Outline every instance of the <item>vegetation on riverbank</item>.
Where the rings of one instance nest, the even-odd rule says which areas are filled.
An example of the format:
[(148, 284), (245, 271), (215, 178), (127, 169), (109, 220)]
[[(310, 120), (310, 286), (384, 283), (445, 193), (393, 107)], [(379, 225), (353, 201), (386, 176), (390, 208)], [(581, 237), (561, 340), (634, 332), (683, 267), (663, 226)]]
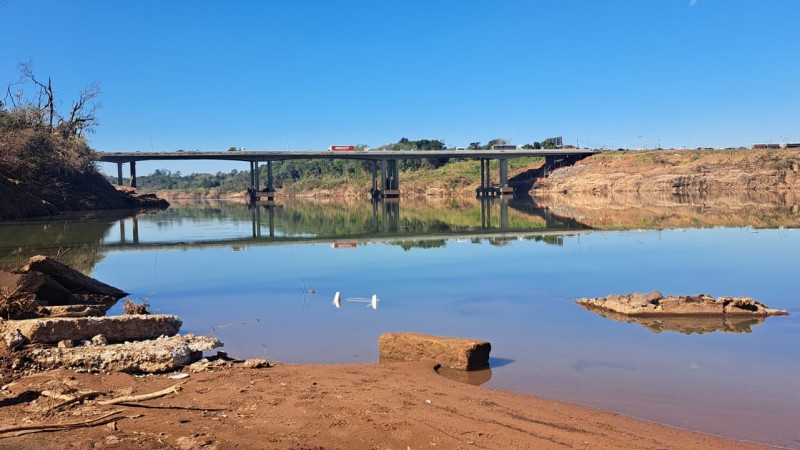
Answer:
[[(98, 171), (93, 161), (93, 153), (84, 136), (97, 125), (96, 111), (100, 106), (95, 100), (100, 91), (97, 85), (92, 85), (82, 91), (67, 111), (59, 111), (56, 106), (61, 102), (56, 97), (51, 82), (38, 79), (29, 65), (20, 65), (21, 79), (7, 87), (7, 94), (0, 102), (0, 220), (50, 215), (72, 210), (115, 209), (155, 205), (155, 198), (138, 197), (117, 191)], [(25, 88), (31, 88), (33, 94), (25, 96)]]

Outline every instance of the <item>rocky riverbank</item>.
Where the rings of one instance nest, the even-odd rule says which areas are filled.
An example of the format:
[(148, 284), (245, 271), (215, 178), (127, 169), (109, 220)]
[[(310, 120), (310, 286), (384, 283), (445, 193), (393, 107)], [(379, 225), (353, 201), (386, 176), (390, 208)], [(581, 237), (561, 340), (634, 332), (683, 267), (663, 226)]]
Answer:
[(110, 210), (110, 209), (155, 210), (168, 208), (169, 203), (153, 194), (141, 193), (128, 188), (117, 189), (98, 173), (91, 173), (69, 176), (64, 179), (23, 180), (6, 177), (0, 173), (0, 220), (16, 220), (33, 217), (50, 216), (69, 211)]
[(664, 151), (605, 152), (589, 157), (571, 166), (555, 170), (546, 178), (537, 180), (533, 190), (534, 194), (555, 192), (605, 194), (613, 192), (656, 192), (680, 194), (705, 193), (725, 193), (745, 191), (760, 191), (783, 192), (800, 190), (800, 151), (794, 150), (662, 150)]
[(69, 137), (43, 129), (4, 129), (0, 130), (0, 220), (15, 220), (40, 216), (51, 216), (67, 211), (105, 210), (114, 209), (162, 209), (168, 207), (168, 203), (150, 194), (141, 194), (129, 189), (116, 190), (98, 171), (93, 160), (93, 152), (83, 138), (73, 136)]

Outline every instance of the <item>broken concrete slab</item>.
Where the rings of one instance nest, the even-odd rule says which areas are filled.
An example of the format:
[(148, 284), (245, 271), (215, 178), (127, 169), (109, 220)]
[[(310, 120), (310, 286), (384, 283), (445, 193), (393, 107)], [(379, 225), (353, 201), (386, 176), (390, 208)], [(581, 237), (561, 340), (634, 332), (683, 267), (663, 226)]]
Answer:
[(80, 371), (93, 372), (159, 373), (180, 369), (202, 358), (202, 352), (222, 346), (221, 342), (216, 338), (201, 336), (186, 335), (182, 336), (162, 337), (153, 340), (100, 346), (92, 345), (77, 346), (71, 348), (51, 347), (31, 350), (26, 357), (38, 371), (64, 367)]
[(16, 291), (18, 295), (30, 294), (34, 296), (36, 302), (40, 305), (45, 306), (53, 304), (67, 304), (71, 302), (72, 298), (72, 293), (57, 282), (44, 274), (37, 272), (30, 272), (18, 274), (4, 271), (0, 271), (0, 287), (9, 294)]
[(461, 370), (473, 370), (487, 367), (491, 345), (488, 341), (472, 339), (437, 336), (413, 333), (385, 333), (379, 337), (379, 348), (380, 358), (397, 361), (416, 361), (428, 359), (435, 361), (444, 367)]
[(128, 294), (121, 290), (87, 276), (78, 271), (67, 266), (50, 257), (38, 255), (29, 259), (27, 264), (19, 271), (23, 273), (34, 272), (39, 272), (49, 276), (72, 293), (77, 294), (95, 294), (112, 297), (117, 300), (128, 295)]
[(105, 314), (113, 305), (109, 303), (104, 304), (88, 304), (60, 305), (48, 306), (42, 309), (42, 314), (52, 318), (75, 317), (91, 317), (104, 316)]
[(613, 294), (603, 298), (583, 298), (576, 300), (578, 304), (588, 309), (604, 310), (624, 315), (645, 317), (650, 316), (761, 316), (788, 315), (788, 311), (769, 308), (765, 305), (751, 298), (745, 297), (721, 297), (715, 298), (708, 294), (671, 296), (663, 296), (659, 291), (654, 291), (648, 294), (637, 293), (625, 295), (617, 295)]
[(164, 335), (169, 336), (177, 334), (183, 322), (175, 315), (126, 315), (123, 316), (63, 318), (46, 318), (6, 321), (0, 322), (3, 334), (13, 330), (19, 330), (31, 343), (42, 343), (55, 344), (63, 340), (70, 340), (75, 341), (90, 340), (95, 336), (101, 334), (110, 342), (133, 341), (151, 339)]

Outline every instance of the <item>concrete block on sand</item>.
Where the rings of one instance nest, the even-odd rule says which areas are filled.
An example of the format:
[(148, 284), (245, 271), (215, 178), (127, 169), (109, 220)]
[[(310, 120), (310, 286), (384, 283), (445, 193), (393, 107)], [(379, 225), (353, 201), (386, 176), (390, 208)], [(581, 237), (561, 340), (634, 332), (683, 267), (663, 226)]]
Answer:
[(125, 315), (121, 316), (66, 318), (47, 318), (7, 321), (0, 322), (0, 330), (5, 332), (18, 330), (32, 343), (46, 343), (55, 344), (64, 340), (78, 341), (89, 340), (97, 335), (103, 335), (110, 342), (136, 341), (156, 338), (163, 335), (170, 336), (177, 334), (182, 324), (181, 320), (177, 316), (171, 315)]
[(400, 361), (416, 361), (428, 359), (433, 360), (445, 367), (461, 370), (472, 370), (488, 367), (489, 354), (492, 346), (488, 341), (462, 338), (446, 337), (412, 333), (385, 333), (379, 337), (379, 350), (381, 358)]

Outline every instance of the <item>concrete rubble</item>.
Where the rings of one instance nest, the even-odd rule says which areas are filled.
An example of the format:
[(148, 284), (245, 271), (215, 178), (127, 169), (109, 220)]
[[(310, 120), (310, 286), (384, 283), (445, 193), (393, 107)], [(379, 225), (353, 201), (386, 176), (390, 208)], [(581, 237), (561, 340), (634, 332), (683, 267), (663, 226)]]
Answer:
[(223, 344), (217, 338), (189, 335), (165, 337), (150, 340), (117, 344), (101, 345), (87, 344), (70, 348), (52, 347), (33, 349), (26, 356), (32, 365), (44, 370), (63, 367), (85, 372), (159, 373), (180, 369), (202, 358), (202, 352), (219, 347)]
[(379, 351), (381, 359), (397, 361), (416, 361), (428, 359), (435, 361), (443, 367), (460, 370), (469, 370), (482, 369), (488, 367), (489, 354), (491, 350), (491, 345), (488, 341), (462, 338), (446, 337), (412, 333), (385, 333), (379, 337)]
[(144, 340), (156, 338), (163, 335), (172, 336), (178, 332), (182, 324), (181, 320), (177, 316), (171, 315), (125, 315), (121, 316), (65, 318), (43, 318), (7, 321), (0, 322), (0, 330), (3, 334), (18, 329), (31, 343), (54, 344), (66, 340), (74, 341), (91, 340), (94, 336), (102, 335), (110, 342), (118, 342)]
[(0, 271), (0, 311), (6, 317), (0, 317), (0, 351), (11, 352), (9, 367), (16, 372), (27, 373), (64, 367), (86, 372), (100, 372), (157, 373), (183, 368), (201, 359), (204, 351), (223, 346), (217, 338), (189, 335), (177, 335), (183, 322), (175, 315), (129, 314), (118, 316), (103, 316), (113, 305), (127, 294), (121, 290), (91, 278), (49, 257), (36, 256), (29, 259), (24, 267), (11, 271)]
[(580, 305), (591, 310), (600, 310), (630, 316), (646, 317), (651, 316), (728, 316), (759, 317), (787, 315), (787, 311), (769, 308), (763, 304), (751, 298), (743, 297), (719, 297), (715, 298), (707, 294), (672, 296), (663, 296), (658, 290), (647, 294), (637, 293), (625, 295), (617, 295), (613, 294), (602, 298), (582, 298), (575, 301)]
[(22, 267), (12, 271), (0, 270), (0, 300), (6, 301), (0, 307), (4, 319), (24, 319), (47, 316), (51, 317), (62, 316), (66, 317), (97, 316), (105, 314), (112, 305), (128, 294), (121, 290), (91, 278), (49, 257), (43, 256), (34, 256)]

